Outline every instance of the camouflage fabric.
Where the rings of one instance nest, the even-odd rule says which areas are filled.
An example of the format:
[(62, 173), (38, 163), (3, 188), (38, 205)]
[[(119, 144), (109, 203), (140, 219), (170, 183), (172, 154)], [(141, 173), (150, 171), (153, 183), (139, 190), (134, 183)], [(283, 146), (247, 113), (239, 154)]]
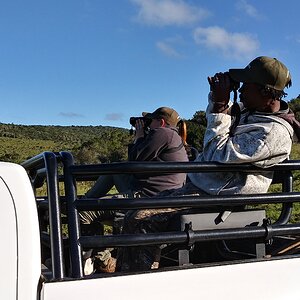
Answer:
[(107, 249), (103, 250), (105, 251), (99, 251), (94, 257), (94, 266), (97, 271), (107, 273), (111, 273), (115, 272), (116, 264), (116, 259), (112, 257), (111, 251), (112, 253), (113, 249), (111, 248)]
[[(121, 232), (125, 211), (117, 210), (119, 211), (107, 211), (101, 210), (99, 211), (80, 211), (79, 215), (81, 226), (81, 234), (89, 236), (90, 235), (104, 235), (104, 227), (103, 223), (105, 223), (108, 221), (112, 223), (114, 227), (119, 227), (115, 229)], [(83, 253), (84, 265), (84, 275), (90, 275), (96, 271), (100, 272), (111, 273), (115, 271), (116, 265), (116, 259), (112, 255), (113, 248), (109, 248), (96, 251), (92, 249), (87, 250)], [(141, 196), (139, 192), (127, 191), (128, 192), (116, 194), (103, 197), (100, 199), (107, 199), (108, 202), (110, 198), (111, 199), (120, 199), (132, 197), (136, 198)]]
[[(87, 225), (95, 223), (100, 223), (103, 221), (112, 221), (115, 217), (119, 218), (124, 215), (125, 211), (120, 210), (116, 211), (108, 211), (100, 210), (98, 211), (80, 211), (79, 213), (80, 223), (86, 225)], [(109, 199), (122, 199), (134, 197), (135, 198), (140, 197), (140, 193), (129, 190), (127, 192), (116, 194), (108, 195), (104, 197), (101, 197), (101, 199), (107, 199), (109, 202)]]
[[(133, 210), (126, 213), (123, 226), (122, 234), (130, 234), (153, 233), (169, 231), (170, 223), (175, 216), (186, 208), (177, 209), (175, 208), (167, 208), (165, 209), (149, 209), (133, 211)], [(161, 249), (160, 245), (155, 245), (151, 246), (131, 247), (120, 248), (118, 252), (117, 263), (117, 271), (143, 271), (158, 268), (160, 259)], [(182, 188), (163, 192), (158, 195), (161, 196), (175, 196), (202, 195), (206, 194), (189, 182)]]

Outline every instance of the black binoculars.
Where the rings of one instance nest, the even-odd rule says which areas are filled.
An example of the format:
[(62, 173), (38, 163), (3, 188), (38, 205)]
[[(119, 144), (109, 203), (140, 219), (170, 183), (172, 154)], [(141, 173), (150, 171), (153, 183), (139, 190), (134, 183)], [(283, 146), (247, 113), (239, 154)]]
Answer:
[(134, 127), (135, 127), (137, 120), (142, 120), (144, 123), (144, 128), (146, 128), (150, 125), (152, 120), (148, 118), (144, 117), (130, 117), (129, 123)]

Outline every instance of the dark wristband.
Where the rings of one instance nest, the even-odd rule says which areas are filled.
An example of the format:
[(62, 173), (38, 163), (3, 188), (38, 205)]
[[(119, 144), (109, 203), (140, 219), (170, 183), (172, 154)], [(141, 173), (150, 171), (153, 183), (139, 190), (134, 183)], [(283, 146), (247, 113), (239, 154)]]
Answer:
[(215, 113), (221, 113), (228, 109), (229, 107), (228, 103), (224, 104), (223, 102), (213, 102), (213, 110), (211, 110)]

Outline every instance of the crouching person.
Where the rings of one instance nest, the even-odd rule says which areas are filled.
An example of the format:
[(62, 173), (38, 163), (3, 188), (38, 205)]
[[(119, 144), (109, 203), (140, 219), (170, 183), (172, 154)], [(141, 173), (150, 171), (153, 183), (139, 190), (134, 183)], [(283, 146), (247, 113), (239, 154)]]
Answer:
[[(212, 161), (222, 163), (249, 163), (262, 168), (262, 173), (255, 174), (234, 172), (218, 173), (188, 173), (189, 182), (182, 188), (161, 194), (171, 196), (198, 195), (221, 195), (240, 194), (263, 193), (267, 192), (272, 180), (273, 173), (263, 169), (279, 163), (288, 158), (291, 150), (293, 136), (294, 132), (299, 136), (299, 124), (285, 102), (281, 99), (287, 94), (283, 90), (291, 85), (291, 77), (289, 71), (284, 64), (274, 58), (262, 56), (255, 59), (244, 69), (231, 69), (225, 73), (219, 72), (212, 77), (208, 77), (210, 92), (208, 98), (209, 103), (206, 111), (207, 127), (204, 138), (203, 152), (199, 154), (196, 161), (203, 162)], [(149, 233), (166, 231), (169, 222), (178, 211), (174, 209), (158, 210), (152, 209), (126, 213), (123, 233)], [(160, 246), (151, 247), (130, 247), (120, 250), (117, 266), (124, 271), (148, 270), (159, 267)], [(239, 90), (240, 103), (232, 104), (229, 99), (232, 89)], [(235, 113), (235, 119), (230, 115)], [(242, 83), (240, 89), (238, 83)]]

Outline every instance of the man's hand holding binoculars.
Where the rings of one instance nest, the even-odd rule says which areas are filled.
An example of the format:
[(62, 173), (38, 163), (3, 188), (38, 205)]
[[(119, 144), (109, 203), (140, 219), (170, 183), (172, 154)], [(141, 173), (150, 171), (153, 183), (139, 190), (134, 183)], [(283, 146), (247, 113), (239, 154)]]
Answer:
[(228, 111), (228, 104), (230, 97), (230, 78), (227, 73), (223, 73), (219, 72), (221, 73), (217, 73), (212, 77), (208, 77), (208, 81), (210, 85), (210, 89), (212, 92), (212, 98), (213, 104), (212, 113), (227, 113)]
[(134, 142), (136, 142), (136, 140), (145, 136), (145, 131), (144, 127), (145, 125), (143, 120), (139, 118), (136, 119), (135, 128), (136, 130)]

